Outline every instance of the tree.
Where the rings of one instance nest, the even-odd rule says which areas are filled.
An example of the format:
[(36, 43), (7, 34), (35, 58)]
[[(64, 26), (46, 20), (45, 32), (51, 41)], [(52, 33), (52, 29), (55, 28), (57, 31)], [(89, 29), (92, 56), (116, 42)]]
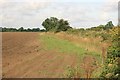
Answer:
[(45, 32), (45, 30), (44, 29), (40, 30), (40, 28), (36, 28), (30, 29), (31, 28), (25, 29), (23, 27), (17, 28), (19, 29), (13, 28), (8, 28), (4, 27), (3, 29), (2, 27), (2, 32)]
[(110, 29), (114, 26), (112, 22), (113, 21), (109, 21), (105, 26), (104, 29), (106, 30)]
[(47, 31), (48, 31), (52, 30), (56, 28), (58, 23), (58, 19), (54, 17), (49, 18), (51, 19), (47, 18), (42, 24), (42, 27), (43, 25), (46, 30)]
[(51, 18), (47, 18), (44, 22), (43, 20), (42, 27), (43, 25), (47, 32), (48, 31), (55, 31), (53, 32), (65, 31), (70, 28), (71, 28), (69, 25), (68, 21), (62, 19), (58, 20), (58, 19), (54, 17), (49, 17)]
[(58, 23), (57, 30), (56, 29), (57, 32), (61, 31), (65, 31), (70, 28), (68, 21), (64, 21), (63, 19), (60, 19)]
[(21, 32), (25, 30), (23, 29), (25, 28), (21, 27), (17, 30)]
[(32, 31), (35, 32), (39, 32), (41, 30), (38, 28), (33, 28)]

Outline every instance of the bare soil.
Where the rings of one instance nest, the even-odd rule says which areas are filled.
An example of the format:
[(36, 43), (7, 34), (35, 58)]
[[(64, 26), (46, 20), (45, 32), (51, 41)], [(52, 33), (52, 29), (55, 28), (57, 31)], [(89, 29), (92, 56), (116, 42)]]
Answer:
[(40, 33), (30, 32), (6, 32), (2, 33), (2, 77), (5, 78), (45, 78), (43, 77), (49, 78), (64, 77), (61, 75), (63, 75), (65, 68), (68, 65), (75, 65), (77, 63), (77, 59), (75, 55), (69, 54), (59, 54), (59, 53), (54, 51), (50, 51), (48, 52), (42, 49), (42, 44), (40, 43), (39, 36)]

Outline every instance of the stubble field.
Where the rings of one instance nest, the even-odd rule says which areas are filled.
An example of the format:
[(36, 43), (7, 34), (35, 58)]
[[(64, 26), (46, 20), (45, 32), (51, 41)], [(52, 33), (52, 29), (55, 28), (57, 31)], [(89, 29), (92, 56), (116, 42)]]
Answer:
[[(92, 75), (95, 70), (96, 72), (100, 68), (101, 60), (101, 51), (100, 53), (101, 48), (100, 44), (97, 43), (93, 41), (95, 43), (90, 42), (91, 44), (90, 46), (89, 42), (90, 41), (85, 38), (84, 37), (85, 40), (77, 38), (78, 37), (72, 37), (62, 33), (58, 34), (45, 33), (31, 32), (5, 32), (3, 33), (2, 34), (2, 74), (3, 78), (56, 78), (69, 77), (71, 76), (67, 74), (73, 74), (69, 72), (68, 67), (73, 68), (77, 66), (79, 67), (80, 71), (79, 75), (76, 76), (87, 78), (85, 77), (96, 77), (99, 73), (99, 72), (94, 75)], [(87, 72), (91, 70), (93, 71), (89, 72)]]

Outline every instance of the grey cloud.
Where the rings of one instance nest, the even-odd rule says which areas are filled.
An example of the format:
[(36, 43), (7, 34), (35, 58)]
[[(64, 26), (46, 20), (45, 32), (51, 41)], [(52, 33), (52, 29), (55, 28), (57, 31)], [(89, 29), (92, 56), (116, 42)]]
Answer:
[[(4, 6), (0, 7), (1, 8), (3, 9), (3, 25), (8, 26), (24, 26), (29, 27), (29, 26), (33, 27), (37, 26), (41, 26), (42, 21), (46, 19), (48, 17), (55, 16), (53, 17), (63, 18), (70, 21), (71, 26), (77, 26), (75, 27), (84, 26), (92, 26), (97, 25), (103, 23), (104, 23), (105, 20), (109, 18), (109, 14), (108, 17), (105, 17), (105, 19), (101, 19), (100, 12), (106, 12), (102, 10), (102, 7), (100, 10), (99, 6), (95, 5), (94, 3), (91, 5), (87, 4), (75, 3), (68, 3), (52, 2), (34, 2), (34, 1), (29, 2), (25, 1), (27, 2), (7, 2)], [(108, 13), (110, 14), (112, 13)]]

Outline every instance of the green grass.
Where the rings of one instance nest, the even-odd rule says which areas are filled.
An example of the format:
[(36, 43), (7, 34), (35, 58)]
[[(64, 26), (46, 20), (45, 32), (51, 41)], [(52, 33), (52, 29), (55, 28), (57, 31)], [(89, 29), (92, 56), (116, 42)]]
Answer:
[(67, 40), (60, 39), (51, 35), (42, 35), (41, 37), (40, 35), (40, 40), (41, 38), (42, 42), (47, 50), (52, 50), (57, 51), (63, 53), (74, 53), (82, 55), (83, 54), (86, 52), (85, 49), (83, 49), (78, 46)]
[(97, 56), (95, 57), (100, 57), (100, 55), (98, 53), (94, 52), (89, 52), (83, 48), (67, 40), (61, 39), (55, 36), (50, 34), (51, 35), (46, 34), (44, 35), (40, 35), (40, 38), (39, 38), (42, 42), (44, 46), (44, 49), (47, 50), (52, 50), (62, 53), (76, 54), (80, 56), (86, 55), (84, 54), (86, 53), (90, 55)]
[[(67, 54), (74, 54), (78, 56), (78, 61), (79, 59), (78, 65), (80, 65), (81, 61), (82, 61), (84, 56), (89, 55), (91, 55), (95, 57), (99, 65), (100, 63), (101, 65), (101, 59), (99, 51), (98, 52), (94, 51), (90, 52), (92, 51), (88, 51), (84, 49), (86, 48), (80, 46), (80, 43), (79, 45), (72, 42), (68, 40), (59, 38), (59, 37), (53, 34), (42, 34), (44, 35), (40, 35), (39, 38), (43, 46), (42, 46), (44, 50), (49, 51), (47, 52), (52, 51), (56, 51), (60, 53)], [(95, 77), (97, 76), (96, 74)], [(82, 44), (84, 44), (83, 42)]]

